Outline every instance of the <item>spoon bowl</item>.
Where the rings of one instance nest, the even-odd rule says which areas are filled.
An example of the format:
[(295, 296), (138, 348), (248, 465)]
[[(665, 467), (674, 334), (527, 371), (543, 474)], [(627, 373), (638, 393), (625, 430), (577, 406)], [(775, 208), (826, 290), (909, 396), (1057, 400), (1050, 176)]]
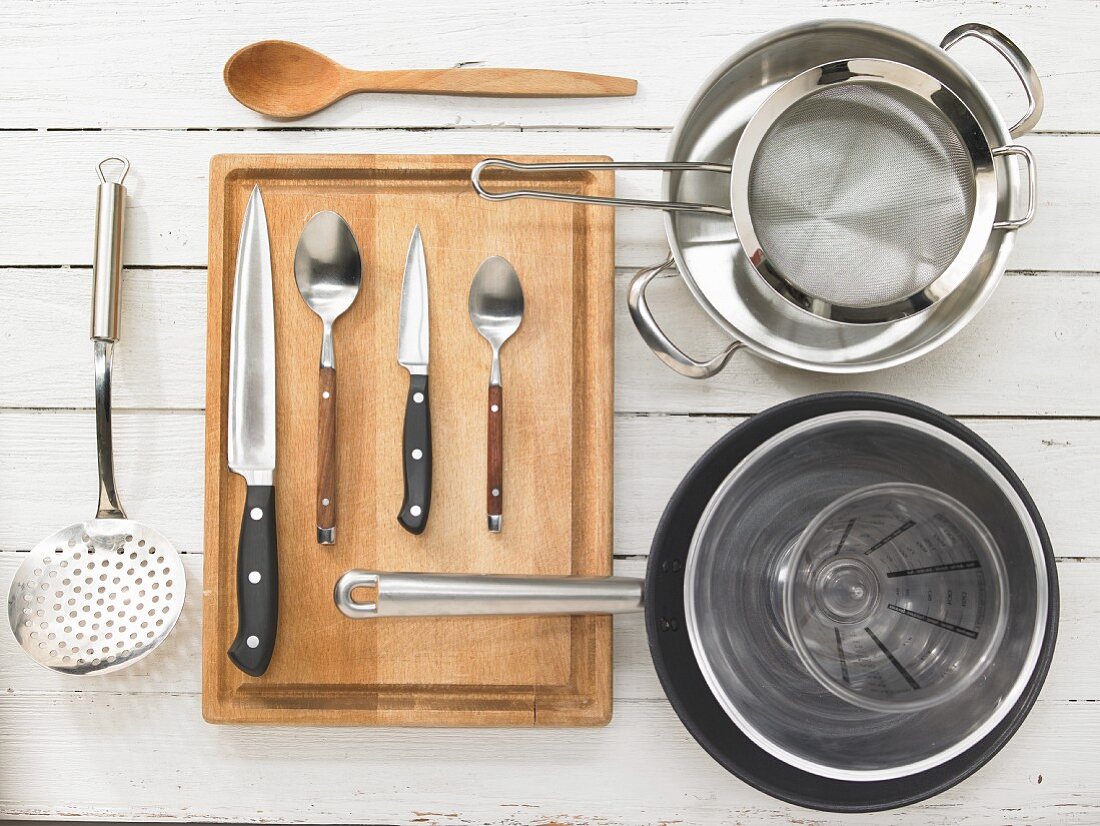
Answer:
[(325, 55), (300, 44), (281, 40), (268, 40), (252, 44), (237, 51), (226, 63), (223, 74), (225, 85), (235, 99), (250, 109), (275, 117), (286, 118), (303, 117), (325, 108), (349, 93), (346, 78), (348, 70)]
[(362, 267), (359, 249), (351, 229), (341, 215), (326, 210), (313, 216), (302, 233), (295, 253), (294, 268), (296, 283), (304, 301), (326, 324), (331, 324), (350, 307), (358, 294), (362, 277)]
[(469, 313), (475, 329), (491, 344), (495, 355), (506, 340), (514, 334), (521, 324), (524, 310), (524, 298), (521, 283), (512, 265), (502, 257), (494, 256), (484, 261), (477, 271), (469, 295)]

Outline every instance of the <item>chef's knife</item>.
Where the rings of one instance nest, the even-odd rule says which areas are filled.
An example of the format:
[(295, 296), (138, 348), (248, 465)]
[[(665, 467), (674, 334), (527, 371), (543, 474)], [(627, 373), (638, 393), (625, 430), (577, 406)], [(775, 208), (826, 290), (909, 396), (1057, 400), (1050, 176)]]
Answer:
[(423, 244), (419, 226), (413, 232), (407, 256), (401, 298), (398, 361), (410, 374), (403, 435), (404, 499), (398, 520), (405, 529), (414, 534), (421, 534), (426, 526), (430, 506), (432, 475), (431, 437), (428, 386), (429, 330), (427, 276)]
[(242, 476), (248, 486), (238, 546), (237, 575), (238, 631), (228, 653), (230, 660), (248, 675), (259, 676), (266, 671), (274, 650), (278, 616), (278, 576), (274, 476), (276, 453), (275, 418), (275, 340), (272, 271), (267, 221), (259, 186), (253, 188), (245, 213), (238, 250), (232, 309), (228, 411), (228, 464), (231, 471)]

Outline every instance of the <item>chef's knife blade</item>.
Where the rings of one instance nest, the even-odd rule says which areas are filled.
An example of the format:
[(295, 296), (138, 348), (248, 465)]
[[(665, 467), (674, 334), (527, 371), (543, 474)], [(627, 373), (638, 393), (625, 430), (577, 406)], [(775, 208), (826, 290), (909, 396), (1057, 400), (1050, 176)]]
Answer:
[(409, 371), (410, 376), (403, 435), (404, 499), (398, 520), (404, 528), (414, 534), (421, 534), (426, 526), (430, 507), (432, 472), (431, 432), (428, 387), (429, 331), (427, 274), (422, 236), (418, 225), (412, 235), (407, 256), (401, 300), (398, 351), (398, 362)]
[(253, 188), (245, 213), (238, 250), (232, 309), (228, 411), (228, 463), (230, 470), (246, 479), (247, 492), (238, 547), (237, 574), (238, 632), (227, 654), (232, 662), (245, 673), (258, 677), (266, 671), (274, 650), (278, 615), (278, 576), (274, 478), (276, 447), (275, 434), (275, 345), (272, 271), (267, 219), (259, 186)]

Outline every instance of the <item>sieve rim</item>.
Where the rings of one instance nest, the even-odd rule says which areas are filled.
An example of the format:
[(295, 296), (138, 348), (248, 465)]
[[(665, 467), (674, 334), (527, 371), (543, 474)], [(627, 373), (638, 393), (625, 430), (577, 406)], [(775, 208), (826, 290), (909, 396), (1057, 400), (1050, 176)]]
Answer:
[[(992, 146), (972, 111), (949, 87), (927, 73), (906, 64), (878, 58), (856, 58), (825, 63), (800, 73), (776, 89), (748, 120), (735, 148), (730, 181), (730, 201), (733, 224), (745, 258), (767, 285), (798, 310), (843, 324), (886, 324), (924, 311), (949, 295), (967, 279), (982, 256), (994, 224), (999, 195)], [(925, 287), (899, 299), (871, 306), (859, 306), (830, 301), (805, 291), (786, 277), (764, 251), (749, 208), (750, 179), (754, 162), (773, 125), (797, 103), (822, 90), (851, 84), (876, 85), (913, 94), (939, 113), (958, 134), (974, 174), (974, 207), (964, 241), (950, 264)]]

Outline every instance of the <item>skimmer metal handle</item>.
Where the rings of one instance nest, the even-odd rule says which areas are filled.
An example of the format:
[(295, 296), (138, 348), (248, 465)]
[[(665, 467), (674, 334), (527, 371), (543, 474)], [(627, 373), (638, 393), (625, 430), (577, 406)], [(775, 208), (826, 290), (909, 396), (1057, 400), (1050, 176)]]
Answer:
[(1018, 138), (1030, 131), (1036, 126), (1041, 117), (1044, 106), (1044, 95), (1039, 76), (1033, 65), (1015, 43), (999, 31), (985, 24), (969, 23), (959, 26), (948, 33), (941, 41), (941, 48), (946, 51), (963, 39), (970, 37), (977, 38), (991, 46), (1006, 60), (1020, 81), (1024, 89), (1028, 105), (1027, 112), (1008, 130), (1013, 138)]
[[(93, 301), (91, 323), (91, 339), (114, 342), (118, 340), (120, 309), (119, 305), (123, 239), (123, 225), (125, 206), (125, 189), (123, 182), (129, 170), (129, 161), (120, 157), (107, 157), (98, 164), (97, 171), (101, 182), (97, 190), (97, 204), (93, 266)], [(123, 165), (117, 180), (108, 180), (104, 171), (105, 165), (114, 160)]]
[[(611, 614), (639, 612), (643, 607), (643, 581), (638, 578), (606, 577), (475, 575), (412, 573), (382, 573), (356, 569), (347, 572), (336, 582), (333, 599), (342, 614), (352, 619), (403, 616), (546, 615)], [(360, 602), (352, 596), (357, 589), (374, 590), (374, 599)]]
[(657, 323), (650, 310), (646, 298), (646, 290), (655, 278), (668, 276), (674, 268), (674, 260), (671, 254), (662, 264), (640, 270), (632, 280), (628, 290), (627, 302), (631, 317), (644, 342), (661, 361), (679, 374), (692, 379), (706, 379), (716, 374), (724, 368), (732, 355), (745, 346), (740, 340), (734, 340), (721, 352), (707, 361), (699, 361), (687, 355), (671, 341)]
[(531, 163), (510, 161), (498, 158), (488, 158), (476, 164), (471, 173), (471, 183), (478, 194), (485, 199), (498, 201), (519, 198), (532, 198), (564, 202), (656, 209), (672, 212), (695, 212), (731, 216), (731, 211), (728, 207), (688, 202), (658, 201), (643, 199), (626, 199), (553, 192), (542, 190), (521, 189), (491, 192), (486, 189), (480, 178), (486, 169), (497, 167), (520, 171), (616, 170), (681, 171), (704, 171), (731, 174), (731, 165), (725, 164), (690, 162), (664, 162), (660, 163), (640, 162), (550, 163)]
[[(93, 295), (91, 334), (94, 345), (95, 391), (99, 492), (98, 519), (126, 519), (119, 500), (114, 475), (111, 409), (111, 380), (114, 343), (119, 339), (119, 328), (125, 189), (122, 184), (129, 169), (128, 160), (118, 157), (109, 157), (100, 162), (97, 169), (101, 183), (98, 187), (93, 272)], [(104, 171), (105, 164), (115, 160), (123, 165), (117, 180), (108, 181)]]

